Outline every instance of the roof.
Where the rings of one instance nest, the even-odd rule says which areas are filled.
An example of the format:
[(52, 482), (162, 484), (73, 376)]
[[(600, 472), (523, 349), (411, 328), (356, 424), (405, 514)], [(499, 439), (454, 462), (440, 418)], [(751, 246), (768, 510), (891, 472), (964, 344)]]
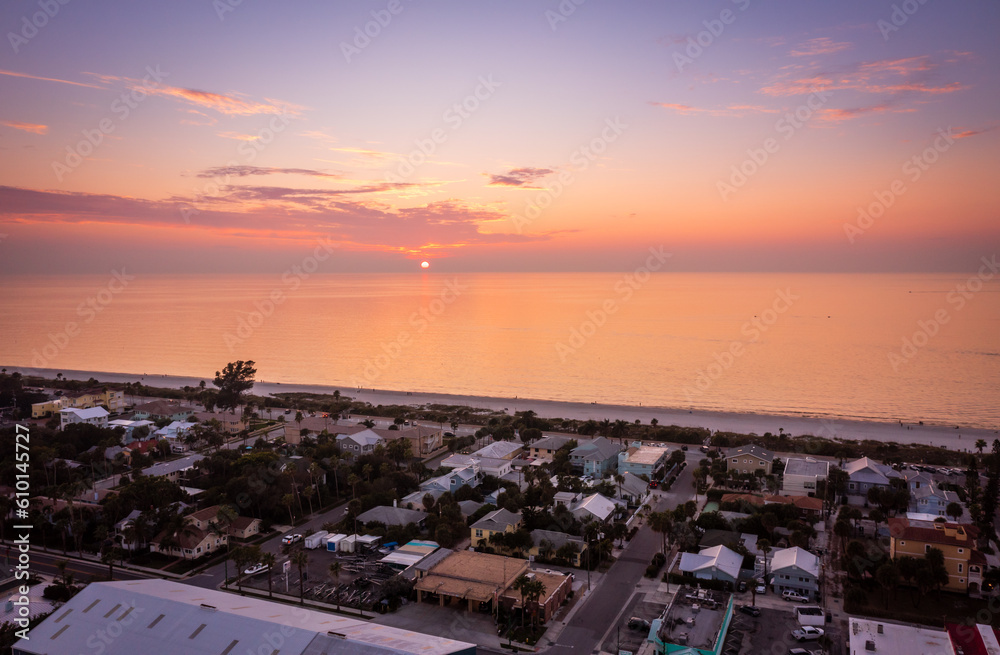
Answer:
[(218, 504), (195, 512), (187, 516), (191, 519), (201, 521), (211, 521), (216, 519), (220, 508)]
[[(944, 630), (896, 624), (881, 620), (850, 617), (848, 634), (850, 642), (850, 652), (859, 654), (875, 652), (879, 655), (912, 655), (918, 653), (922, 655), (956, 655), (948, 634)], [(870, 641), (872, 650), (865, 648)]]
[(474, 452), (473, 455), (486, 458), (494, 458), (509, 459), (511, 454), (518, 452), (522, 449), (522, 445), (515, 442), (507, 441), (497, 441), (486, 446)]
[(1000, 652), (1000, 632), (988, 625), (980, 624), (964, 624), (946, 623), (945, 627), (951, 640), (953, 646), (960, 648), (963, 655), (988, 655)]
[(194, 464), (205, 458), (199, 454), (193, 454), (186, 457), (167, 462), (161, 462), (142, 470), (142, 474), (148, 476), (161, 476), (185, 470), (194, 466)]
[(169, 416), (180, 413), (186, 413), (190, 414), (195, 412), (197, 408), (183, 405), (176, 401), (156, 400), (136, 406), (132, 409), (136, 413), (143, 413), (151, 415), (165, 416)]
[(619, 455), (619, 461), (623, 461), (631, 464), (654, 466), (659, 463), (668, 453), (668, 449), (664, 447), (648, 446), (642, 446), (638, 447), (631, 447)]
[(758, 495), (746, 493), (727, 493), (722, 496), (721, 501), (722, 503), (733, 502), (745, 502), (752, 505), (761, 506), (765, 504), (764, 498)]
[(528, 569), (528, 560), (466, 550), (453, 552), (433, 566), (413, 587), (417, 590), (482, 601), (491, 600), (496, 592), (506, 590), (520, 574)]
[(770, 451), (762, 447), (755, 444), (746, 444), (741, 446), (729, 449), (726, 456), (729, 457), (749, 455), (756, 457), (764, 461), (772, 462), (774, 458), (774, 454)]
[(83, 643), (113, 622), (122, 629), (116, 638), (102, 642), (106, 655), (145, 653), (182, 653), (189, 655), (256, 652), (268, 643), (267, 652), (272, 652), (276, 635), (281, 637), (280, 655), (308, 655), (328, 652), (383, 653), (422, 653), (428, 655), (445, 655), (474, 650), (473, 644), (409, 631), (334, 614), (201, 588), (161, 579), (92, 583), (31, 631), (29, 640), (20, 640), (14, 647), (27, 653), (68, 654), (77, 652)]
[(472, 500), (465, 500), (457, 503), (463, 516), (469, 517), (486, 504), (484, 503)]
[(613, 442), (602, 436), (589, 441), (579, 443), (577, 447), (571, 451), (571, 457), (591, 461), (605, 461), (609, 459), (617, 457), (622, 448), (619, 444)]
[(534, 546), (540, 546), (542, 541), (545, 540), (551, 544), (553, 549), (557, 550), (568, 543), (574, 543), (583, 551), (584, 541), (583, 537), (572, 535), (566, 533), (555, 531), (537, 529), (530, 532)]
[(714, 529), (708, 529), (699, 542), (700, 548), (706, 548), (721, 545), (739, 544), (742, 538), (741, 533), (734, 531)]
[(771, 566), (771, 572), (790, 567), (796, 567), (818, 578), (820, 571), (820, 565), (819, 558), (810, 552), (798, 547), (793, 547), (773, 551)]
[(895, 517), (888, 520), (890, 534), (893, 539), (909, 539), (926, 543), (948, 545), (975, 548), (979, 530), (976, 526), (946, 522), (933, 522), (906, 518)]
[(109, 416), (109, 412), (102, 407), (95, 407), (86, 409), (70, 408), (61, 409), (59, 413), (66, 414), (73, 414), (78, 418), (82, 420), (86, 420), (98, 418), (103, 418)]
[(682, 553), (679, 569), (683, 572), (705, 572), (713, 569), (717, 569), (734, 580), (738, 578), (744, 556), (722, 545), (702, 549), (699, 553)]
[(935, 484), (923, 485), (915, 489), (911, 490), (911, 497), (914, 499), (933, 497), (939, 498), (946, 502), (958, 502), (959, 498), (956, 492), (941, 489)]
[(521, 514), (511, 512), (503, 508), (501, 508), (485, 515), (471, 526), (474, 529), (479, 529), (495, 531), (505, 531), (508, 527), (518, 525), (521, 521)]
[(574, 437), (554, 435), (544, 437), (533, 443), (528, 446), (532, 449), (547, 450), (557, 450), (571, 441), (575, 441)]
[(598, 493), (595, 493), (580, 500), (570, 511), (575, 514), (579, 511), (586, 511), (602, 521), (606, 520), (610, 517), (617, 507), (615, 503)]
[(350, 440), (360, 445), (366, 445), (375, 446), (384, 443), (385, 439), (373, 430), (367, 428), (361, 431), (348, 434), (338, 434), (335, 440), (340, 441)]
[[(190, 524), (189, 527), (175, 535), (176, 540), (176, 544), (175, 548), (188, 549), (193, 549), (202, 543), (211, 531), (197, 528)], [(163, 530), (150, 541), (157, 544), (162, 543), (168, 534), (168, 530)]]
[(648, 483), (631, 472), (625, 472), (621, 474), (624, 479), (621, 483), (622, 492), (636, 497), (643, 496), (648, 492)]
[(815, 476), (820, 477), (827, 477), (829, 473), (830, 461), (818, 460), (811, 458), (789, 458), (786, 462), (783, 475)]
[(426, 512), (397, 507), (387, 506), (376, 506), (357, 516), (358, 521), (362, 523), (367, 523), (372, 522), (381, 523), (387, 526), (403, 526), (413, 523), (419, 523), (428, 517)]
[(889, 484), (889, 479), (896, 478), (902, 478), (900, 474), (889, 466), (878, 462), (867, 457), (863, 457), (846, 464), (844, 469), (851, 478), (867, 475), (877, 482), (883, 484)]

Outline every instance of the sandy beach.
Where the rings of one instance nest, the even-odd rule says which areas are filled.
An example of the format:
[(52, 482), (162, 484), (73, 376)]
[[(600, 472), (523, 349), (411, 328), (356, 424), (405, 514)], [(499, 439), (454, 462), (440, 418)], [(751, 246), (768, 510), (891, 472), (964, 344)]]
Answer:
[[(887, 442), (930, 444), (962, 452), (972, 451), (976, 440), (981, 438), (990, 443), (1000, 435), (996, 430), (890, 422), (702, 411), (692, 411), (650, 406), (631, 406), (553, 401), (519, 398), (505, 398), (367, 389), (359, 392), (355, 389), (317, 385), (286, 384), (258, 381), (252, 392), (260, 396), (284, 392), (331, 393), (338, 388), (345, 396), (374, 405), (418, 405), (435, 404), (462, 405), (509, 412), (532, 410), (540, 417), (549, 418), (639, 421), (647, 425), (654, 417), (660, 425), (675, 425), (683, 427), (701, 427), (716, 431), (763, 434), (767, 432), (777, 433), (781, 430), (793, 436), (807, 435), (854, 440), (870, 439)], [(197, 386), (204, 378), (176, 376), (123, 374), (93, 371), (74, 371), (60, 370), (64, 378), (86, 380), (92, 377), (102, 381), (115, 382), (140, 382), (153, 387), (180, 388), (184, 386)], [(8, 367), (8, 371), (53, 378), (56, 370), (17, 367)]]

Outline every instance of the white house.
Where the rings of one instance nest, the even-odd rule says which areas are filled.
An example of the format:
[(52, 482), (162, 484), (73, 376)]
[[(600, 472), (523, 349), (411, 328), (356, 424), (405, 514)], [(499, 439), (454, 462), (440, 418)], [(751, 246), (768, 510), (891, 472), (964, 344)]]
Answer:
[(679, 568), (681, 573), (703, 579), (728, 581), (734, 583), (738, 579), (744, 556), (722, 545), (702, 549), (699, 553), (682, 553)]
[(385, 440), (371, 429), (367, 429), (353, 434), (340, 434), (336, 438), (337, 443), (343, 453), (355, 457), (373, 452), (376, 446), (385, 444)]
[(67, 408), (60, 410), (60, 430), (64, 429), (68, 425), (82, 423), (93, 425), (103, 428), (107, 428), (109, 412), (102, 407), (87, 408), (89, 409)]
[(584, 523), (593, 520), (605, 522), (613, 515), (617, 507), (614, 502), (597, 493), (595, 493), (580, 500), (570, 508), (570, 513), (579, 520)]
[(830, 462), (815, 459), (810, 457), (804, 458), (788, 458), (783, 475), (782, 495), (801, 496), (815, 495), (818, 481), (826, 479), (829, 474)]

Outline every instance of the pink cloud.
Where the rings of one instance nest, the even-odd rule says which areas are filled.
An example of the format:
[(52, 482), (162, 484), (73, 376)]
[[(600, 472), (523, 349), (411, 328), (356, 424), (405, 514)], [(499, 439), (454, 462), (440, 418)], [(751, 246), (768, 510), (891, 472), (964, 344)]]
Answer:
[(827, 37), (820, 37), (806, 41), (789, 52), (790, 56), (813, 56), (831, 54), (851, 48), (852, 44), (848, 42), (837, 42)]
[(727, 107), (719, 109), (707, 108), (701, 108), (683, 104), (671, 103), (651, 102), (652, 105), (671, 110), (682, 115), (701, 115), (721, 117), (740, 117), (751, 114), (772, 113), (778, 113), (778, 109), (771, 109), (758, 105), (731, 105)]
[(0, 125), (12, 128), (17, 130), (40, 135), (47, 134), (48, 126), (41, 124), (36, 124), (13, 121), (0, 121)]

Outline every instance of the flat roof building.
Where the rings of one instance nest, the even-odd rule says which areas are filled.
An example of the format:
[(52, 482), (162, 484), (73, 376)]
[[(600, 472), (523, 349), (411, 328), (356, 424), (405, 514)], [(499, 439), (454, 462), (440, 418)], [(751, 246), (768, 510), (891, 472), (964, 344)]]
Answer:
[[(92, 583), (56, 611), (13, 646), (13, 655), (76, 655), (85, 644), (93, 650), (99, 644), (106, 655), (153, 655), (183, 653), (187, 655), (235, 655), (239, 653), (278, 652), (282, 655), (319, 655), (323, 653), (462, 655), (474, 655), (477, 647), (473, 644), (371, 623), (353, 618), (201, 588), (161, 579)], [(100, 634), (115, 634), (114, 639), (98, 640)]]
[(883, 655), (956, 655), (948, 632), (943, 630), (896, 624), (881, 620), (849, 617), (849, 639), (851, 655), (867, 655), (871, 653)]

